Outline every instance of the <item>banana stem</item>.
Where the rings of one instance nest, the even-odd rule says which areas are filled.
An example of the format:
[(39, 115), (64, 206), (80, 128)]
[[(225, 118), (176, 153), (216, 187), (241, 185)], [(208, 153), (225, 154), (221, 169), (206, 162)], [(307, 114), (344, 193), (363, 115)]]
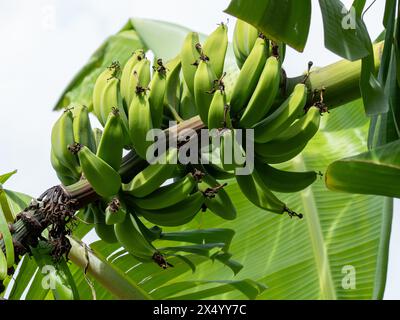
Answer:
[(85, 244), (71, 237), (68, 237), (71, 245), (71, 249), (69, 253), (68, 257), (74, 264), (83, 269), (86, 273), (91, 275), (100, 284), (119, 299), (126, 300), (148, 300), (152, 299), (150, 295), (146, 293), (143, 289), (138, 286), (125, 275), (117, 269), (112, 266), (112, 264), (106, 263), (92, 252)]

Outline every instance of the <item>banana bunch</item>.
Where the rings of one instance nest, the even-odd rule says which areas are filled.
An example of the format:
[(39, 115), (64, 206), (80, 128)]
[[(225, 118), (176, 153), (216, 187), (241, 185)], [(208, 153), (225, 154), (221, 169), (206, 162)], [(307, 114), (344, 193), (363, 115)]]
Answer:
[[(280, 90), (285, 79), (282, 66), (286, 45), (269, 40), (255, 28), (238, 19), (234, 31), (233, 50), (240, 70), (234, 82), (226, 72), (225, 59), (228, 46), (228, 26), (222, 22), (201, 44), (198, 33), (192, 32), (186, 36), (179, 54), (171, 60), (165, 62), (157, 56), (153, 63), (146, 56), (144, 50), (136, 50), (122, 67), (117, 60), (100, 72), (93, 89), (93, 110), (78, 104), (71, 105), (54, 124), (51, 137), (51, 162), (62, 184), (69, 185), (85, 178), (100, 198), (79, 211), (78, 217), (93, 226), (97, 234), (103, 241), (110, 243), (118, 242), (130, 253), (141, 261), (154, 261), (164, 268), (168, 266), (162, 254), (153, 244), (155, 236), (142, 220), (161, 226), (178, 226), (188, 223), (199, 213), (207, 210), (223, 219), (234, 220), (238, 213), (225, 188), (227, 179), (235, 179), (243, 193), (254, 205), (271, 212), (300, 217), (272, 192), (298, 192), (316, 181), (317, 172), (293, 172), (277, 169), (274, 165), (290, 160), (299, 154), (318, 130), (320, 123), (321, 101), (307, 108), (309, 93), (304, 81), (297, 84), (286, 100), (282, 99)], [(166, 161), (162, 163), (147, 162), (129, 177), (119, 175), (124, 149), (145, 160), (154, 155), (150, 147), (153, 142), (152, 129), (167, 129), (171, 120), (179, 122), (198, 115), (206, 127), (215, 132), (221, 144), (200, 153), (200, 157), (210, 156), (218, 161), (205, 164), (192, 163), (180, 164), (175, 161), (183, 145), (170, 146), (163, 155)], [(254, 170), (248, 175), (238, 175), (236, 170), (246, 168), (250, 144), (254, 147)], [(99, 121), (103, 128), (91, 128), (90, 110)], [(244, 142), (243, 129), (253, 129), (253, 140)], [(227, 91), (225, 84), (228, 79), (230, 83)]]

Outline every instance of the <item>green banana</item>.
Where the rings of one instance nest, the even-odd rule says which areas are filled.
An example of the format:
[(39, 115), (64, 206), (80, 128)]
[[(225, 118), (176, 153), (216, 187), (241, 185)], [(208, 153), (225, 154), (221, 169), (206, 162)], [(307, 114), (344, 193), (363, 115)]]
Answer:
[[(277, 159), (286, 161), (290, 160), (294, 156), (301, 152), (308, 142), (318, 131), (320, 123), (320, 109), (316, 107), (311, 107), (305, 115), (284, 131), (274, 139), (264, 144), (255, 144), (255, 150), (256, 154), (261, 156), (265, 163), (276, 163)], [(294, 154), (294, 150), (298, 151)]]
[(204, 56), (203, 56), (199, 63), (198, 67), (195, 74), (194, 83), (194, 96), (197, 109), (199, 115), (204, 124), (207, 124), (208, 120), (208, 115), (210, 106), (213, 96), (212, 94), (215, 86), (215, 82), (217, 78), (209, 63)]
[(174, 116), (179, 112), (180, 98), (180, 79), (181, 65), (181, 61), (180, 54), (173, 59), (167, 62), (165, 66), (167, 71), (166, 82), (166, 89), (164, 99), (164, 103), (168, 108), (167, 110)]
[[(221, 132), (220, 149), (220, 154), (221, 164), (224, 170), (228, 171), (232, 171), (239, 167), (244, 166), (245, 162), (245, 152), (242, 146), (237, 139), (236, 130), (232, 129), (226, 129)], [(240, 162), (243, 161), (243, 163)]]
[(96, 193), (103, 197), (109, 197), (117, 194), (120, 188), (121, 184), (121, 179), (119, 174), (112, 167), (99, 157), (93, 153), (85, 146), (79, 144), (75, 144), (71, 149), (72, 153), (77, 153), (79, 158), (83, 173), (85, 177), (88, 181)]
[(80, 175), (71, 171), (60, 162), (55, 155), (53, 150), (52, 148), (50, 158), (51, 164), (55, 171), (57, 176), (58, 177), (62, 184), (66, 186), (71, 185), (78, 181), (80, 179)]
[(235, 176), (234, 173), (224, 170), (221, 166), (214, 164), (204, 164), (203, 166), (204, 168), (205, 173), (206, 172), (210, 175), (219, 180), (225, 180), (233, 178)]
[(191, 221), (200, 210), (204, 202), (204, 197), (201, 192), (197, 192), (190, 195), (184, 200), (172, 206), (156, 210), (147, 210), (140, 208), (135, 205), (134, 201), (131, 203), (137, 213), (150, 222), (162, 226), (179, 226), (187, 223)]
[(129, 131), (132, 143), (133, 146), (136, 152), (141, 158), (146, 159), (146, 154), (148, 149), (155, 141), (147, 141), (147, 136), (149, 131), (153, 129), (152, 118), (148, 95), (144, 92), (145, 93), (137, 93), (133, 98), (129, 110)]
[(96, 155), (110, 165), (114, 169), (117, 171), (119, 170), (121, 164), (124, 142), (124, 133), (122, 121), (121, 121), (118, 109), (113, 108), (109, 115), (106, 123), (104, 129), (103, 133), (100, 140)]
[(92, 206), (92, 207), (94, 219), (95, 231), (99, 238), (105, 242), (108, 243), (114, 243), (118, 242), (114, 229), (114, 227), (115, 226), (106, 224), (105, 217), (105, 212), (100, 208), (101, 204), (96, 204)]
[(232, 94), (231, 98), (230, 103), (232, 114), (236, 114), (245, 108), (251, 97), (251, 96), (255, 89), (266, 62), (267, 56), (266, 44), (266, 40), (258, 37), (250, 54), (243, 65), (235, 84)]
[(89, 112), (87, 107), (82, 105), (74, 106), (73, 113), (73, 123), (74, 141), (86, 146), (93, 152), (96, 152), (96, 145), (89, 117)]
[(253, 171), (253, 174), (249, 175), (237, 175), (236, 178), (239, 187), (248, 200), (258, 207), (265, 210), (279, 214), (288, 213), (290, 217), (297, 216), (302, 219), (302, 215), (294, 212), (287, 207), (286, 204), (279, 199), (266, 187), (261, 178), (258, 177), (257, 173)]
[(71, 110), (67, 109), (69, 110), (64, 111), (60, 118), (56, 122), (53, 126), (51, 134), (51, 143), (52, 151), (55, 157), (63, 166), (67, 168), (72, 172), (74, 177), (79, 176), (81, 171), (79, 165), (76, 155), (72, 154), (69, 150), (69, 146), (74, 143), (73, 120), (73, 116)]
[(214, 92), (212, 100), (210, 106), (208, 114), (208, 120), (207, 124), (209, 129), (215, 129), (228, 128), (232, 127), (232, 125), (229, 113), (229, 107), (226, 102), (226, 95), (224, 90), (221, 88)]
[(226, 24), (222, 23), (208, 36), (203, 45), (203, 51), (205, 55), (209, 58), (211, 67), (216, 75), (216, 78), (220, 78), (222, 76), (223, 72), (226, 53), (228, 45), (228, 28)]
[(281, 105), (281, 106), (270, 115), (254, 126), (254, 140), (258, 143), (264, 143), (273, 139), (290, 125), (302, 114), (307, 101), (307, 88), (305, 84), (301, 83), (296, 85), (292, 93)]
[(85, 207), (80, 209), (78, 215), (79, 213), (81, 217), (82, 215), (82, 220), (87, 223), (89, 224), (93, 224), (94, 222), (94, 214), (92, 208), (93, 204), (91, 203)]
[(2, 281), (6, 278), (8, 274), (7, 270), (8, 270), (7, 264), (7, 260), (5, 255), (3, 251), (4, 250), (0, 250), (0, 281)]
[(126, 212), (125, 208), (122, 202), (116, 197), (111, 200), (111, 201), (108, 205), (105, 211), (105, 223), (108, 225), (112, 225), (123, 222), (125, 220)]
[(191, 172), (184, 177), (168, 185), (159, 188), (147, 196), (143, 198), (135, 198), (135, 204), (140, 208), (148, 210), (155, 210), (160, 209), (174, 205), (182, 201), (189, 196), (189, 195), (194, 189), (197, 184), (197, 179)]
[(197, 67), (197, 65), (200, 55), (199, 49), (196, 47), (199, 42), (199, 38), (198, 33), (190, 32), (186, 37), (183, 44), (180, 55), (182, 63), (182, 72), (185, 84), (186, 84), (189, 92), (193, 95), (194, 93), (194, 79)]
[(135, 197), (142, 198), (149, 195), (156, 190), (168, 179), (172, 178), (176, 170), (176, 165), (173, 160), (177, 155), (177, 149), (171, 149), (167, 151), (166, 160), (167, 163), (155, 163), (150, 165), (136, 175), (133, 179), (129, 184), (123, 185), (123, 191)]
[(224, 185), (219, 184), (218, 181), (209, 175), (205, 175), (202, 179), (198, 186), (199, 189), (203, 194), (205, 198), (204, 201), (205, 206), (212, 212), (217, 215), (224, 219), (229, 220), (235, 219), (237, 214), (236, 209), (233, 204), (227, 192), (223, 189)]
[(92, 98), (93, 102), (93, 112), (96, 116), (103, 127), (106, 122), (108, 115), (113, 107), (120, 108), (119, 87), (119, 83), (120, 81), (117, 77), (120, 70), (120, 66), (118, 62), (113, 62), (110, 66), (105, 69), (97, 78), (93, 90), (93, 94)]
[(96, 147), (96, 151), (98, 149), (100, 142), (103, 132), (102, 130), (98, 128), (94, 128), (93, 131), (94, 138)]
[(267, 114), (274, 102), (278, 93), (280, 83), (281, 69), (279, 61), (276, 57), (272, 56), (267, 59), (264, 68), (258, 81), (258, 83), (242, 116), (239, 123), (240, 127), (245, 128), (250, 128), (257, 123)]
[(168, 265), (167, 263), (161, 254), (144, 236), (141, 231), (135, 218), (131, 214), (127, 214), (124, 221), (120, 223), (115, 224), (114, 227), (115, 233), (119, 243), (132, 255), (140, 261), (145, 262), (155, 262), (165, 269)]
[(180, 105), (179, 112), (180, 117), (184, 120), (190, 119), (191, 118), (197, 115), (197, 110), (194, 98), (187, 85), (185, 81), (182, 84), (182, 89)]
[(303, 172), (297, 172), (285, 171), (277, 169), (269, 165), (256, 160), (254, 169), (257, 173), (260, 178), (267, 187), (273, 191), (287, 193), (295, 192), (300, 191), (311, 185), (317, 178), (317, 173), (313, 171)]
[(137, 49), (128, 60), (124, 66), (121, 76), (120, 89), (121, 95), (124, 100), (127, 107), (129, 107), (131, 100), (132, 95), (135, 90), (137, 79), (133, 73), (138, 69), (134, 70), (135, 66), (141, 61), (145, 59), (145, 54), (143, 49)]
[(237, 19), (234, 30), (233, 39), (233, 48), (237, 63), (238, 67), (241, 68), (250, 54), (253, 48), (259, 34), (258, 30), (256, 28), (240, 19)]
[(153, 77), (150, 83), (150, 88), (149, 101), (152, 119), (152, 123), (154, 128), (160, 128), (162, 123), (163, 116), (164, 110), (164, 99), (166, 88), (166, 69), (162, 63), (162, 59), (157, 59), (157, 66), (153, 67), (155, 71), (154, 72)]

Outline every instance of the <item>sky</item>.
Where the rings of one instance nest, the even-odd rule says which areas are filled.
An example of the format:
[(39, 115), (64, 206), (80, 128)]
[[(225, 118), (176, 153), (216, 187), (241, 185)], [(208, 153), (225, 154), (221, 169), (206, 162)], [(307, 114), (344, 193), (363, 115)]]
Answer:
[[(218, 22), (227, 21), (228, 16), (222, 12), (229, 5), (229, 0), (86, 0), (71, 0), (67, 1), (55, 0), (0, 0), (0, 34), (1, 44), (0, 57), (3, 75), (0, 81), (0, 173), (18, 169), (18, 173), (7, 182), (7, 188), (37, 196), (39, 192), (57, 184), (58, 180), (51, 167), (49, 157), (51, 128), (59, 114), (51, 111), (60, 94), (73, 76), (85, 63), (90, 56), (105, 39), (119, 30), (129, 17), (151, 18), (173, 22), (207, 34), (214, 30)], [(312, 0), (313, 4), (312, 22), (309, 37), (305, 51), (302, 55), (288, 48), (285, 63), (285, 69), (289, 76), (300, 75), (305, 69), (311, 59), (316, 66), (323, 66), (338, 60), (338, 57), (324, 48), (322, 20), (317, 0)], [(400, 204), (396, 202), (392, 234), (387, 285), (385, 299), (400, 299), (400, 257), (394, 250), (396, 244), (400, 243), (400, 219), (398, 215)], [(372, 39), (376, 38), (383, 29), (381, 22), (384, 6), (384, 0), (378, 0), (366, 14), (365, 19)], [(235, 19), (229, 16), (230, 35), (232, 37)], [(350, 6), (353, 1), (345, 0), (345, 5)]]

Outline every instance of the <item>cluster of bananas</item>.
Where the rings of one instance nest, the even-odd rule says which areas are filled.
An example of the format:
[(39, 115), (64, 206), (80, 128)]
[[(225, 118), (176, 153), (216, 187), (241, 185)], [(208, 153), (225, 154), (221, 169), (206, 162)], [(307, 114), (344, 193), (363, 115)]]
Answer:
[[(201, 211), (207, 209), (225, 219), (235, 219), (236, 210), (224, 187), (219, 181), (235, 177), (244, 195), (256, 206), (275, 213), (301, 217), (286, 206), (272, 191), (283, 192), (295, 192), (303, 189), (316, 180), (317, 172), (288, 172), (280, 170), (270, 165), (287, 161), (299, 154), (317, 131), (320, 123), (320, 108), (314, 106), (305, 111), (308, 92), (304, 83), (297, 84), (289, 98), (282, 103), (279, 97), (285, 46), (267, 39), (253, 27), (239, 20), (235, 26), (233, 48), (240, 71), (228, 95), (225, 88), (224, 62), (228, 46), (227, 25), (221, 23), (213, 33), (201, 45), (197, 33), (191, 32), (186, 37), (179, 55), (164, 65), (162, 59), (155, 59), (152, 67), (143, 50), (136, 50), (124, 66), (115, 61), (97, 77), (93, 90), (93, 105), (89, 108), (76, 104), (67, 109), (55, 124), (52, 131), (51, 162), (62, 184), (69, 185), (85, 178), (102, 199), (81, 209), (84, 221), (95, 224), (95, 229), (100, 238), (107, 242), (119, 242), (124, 248), (141, 261), (155, 261), (162, 267), (169, 265), (152, 243), (160, 234), (160, 226), (178, 226), (189, 222)], [(235, 168), (243, 167), (244, 163), (226, 163), (223, 158), (231, 152), (246, 153), (246, 146), (231, 144), (232, 150), (226, 150), (224, 142), (218, 150), (222, 164), (176, 164), (171, 160), (177, 157), (178, 148), (170, 147), (165, 153), (167, 162), (149, 164), (129, 181), (123, 181), (119, 173), (124, 149), (129, 150), (144, 159), (152, 142), (145, 139), (152, 128), (167, 128), (170, 120), (181, 121), (198, 115), (207, 128), (219, 130), (221, 141), (234, 140), (235, 132), (241, 129), (254, 129), (255, 170), (250, 175), (235, 175)], [(97, 118), (104, 129), (92, 129), (89, 117), (90, 110)], [(142, 221), (141, 217), (157, 226), (149, 229)]]

